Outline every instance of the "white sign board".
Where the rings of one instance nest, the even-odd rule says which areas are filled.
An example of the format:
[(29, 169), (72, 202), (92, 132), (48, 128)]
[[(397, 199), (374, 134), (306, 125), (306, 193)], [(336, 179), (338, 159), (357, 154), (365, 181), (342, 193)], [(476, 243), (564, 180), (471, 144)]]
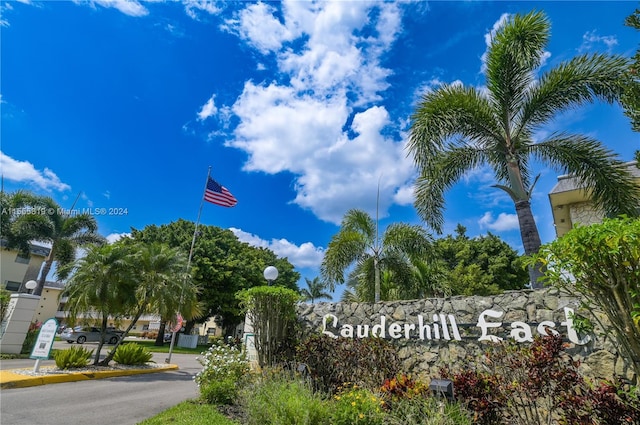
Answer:
[(48, 359), (56, 334), (58, 326), (57, 320), (54, 318), (49, 318), (41, 327), (30, 357), (32, 359)]

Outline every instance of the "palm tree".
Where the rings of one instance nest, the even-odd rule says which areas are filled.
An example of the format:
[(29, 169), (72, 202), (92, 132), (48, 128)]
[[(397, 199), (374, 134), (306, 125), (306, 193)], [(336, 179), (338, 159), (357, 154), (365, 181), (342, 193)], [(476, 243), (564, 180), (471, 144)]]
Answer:
[(85, 256), (78, 261), (77, 266), (61, 296), (68, 297), (66, 305), (72, 322), (80, 318), (87, 319), (93, 317), (99, 321), (102, 333), (93, 364), (98, 364), (101, 349), (109, 318), (115, 318), (128, 312), (136, 286), (131, 251), (120, 244), (99, 246), (95, 245), (88, 248)]
[(300, 292), (303, 297), (304, 301), (311, 301), (312, 305), (317, 299), (325, 299), (332, 300), (332, 297), (330, 293), (324, 291), (326, 288), (326, 284), (320, 281), (318, 277), (316, 277), (312, 280), (305, 278), (307, 288), (303, 288)]
[(374, 302), (380, 301), (381, 287), (381, 270), (393, 271), (394, 277), (401, 282), (410, 279), (411, 273), (410, 258), (422, 256), (428, 253), (431, 248), (431, 240), (422, 227), (399, 223), (394, 223), (387, 228), (381, 238), (378, 235), (378, 224), (366, 212), (356, 209), (350, 209), (343, 218), (339, 232), (333, 236), (326, 251), (321, 267), (321, 274), (324, 281), (333, 292), (336, 283), (341, 284), (345, 281), (344, 274), (345, 270), (355, 263), (356, 267), (351, 273), (349, 280), (356, 279), (369, 285), (374, 284)]
[[(131, 267), (131, 276), (135, 283), (131, 293), (127, 295), (128, 304), (127, 313), (132, 318), (124, 334), (125, 336), (132, 329), (143, 314), (158, 314), (161, 318), (161, 322), (168, 317), (174, 317), (178, 311), (189, 320), (199, 313), (197, 298), (198, 291), (187, 272), (187, 258), (179, 248), (171, 248), (158, 242), (129, 244), (130, 240), (124, 239), (120, 243), (128, 247), (121, 247), (130, 251), (128, 260)], [(101, 363), (105, 365), (109, 363), (122, 339), (121, 338)], [(164, 333), (163, 329), (161, 335), (161, 340)]]
[[(621, 93), (621, 78), (627, 68), (628, 60), (620, 56), (599, 54), (581, 55), (563, 63), (536, 78), (536, 72), (542, 64), (550, 31), (550, 23), (543, 13), (534, 11), (525, 15), (514, 15), (498, 30), (488, 49), (486, 65), (486, 91), (456, 84), (444, 85), (424, 95), (414, 115), (408, 147), (420, 172), (415, 191), (417, 211), (429, 226), (440, 232), (443, 224), (444, 192), (450, 188), (470, 170), (481, 165), (489, 165), (498, 183), (496, 187), (506, 192), (515, 204), (525, 255), (537, 252), (541, 243), (530, 205), (531, 195), (538, 177), (532, 178), (531, 160), (541, 161), (556, 169), (573, 174), (587, 186), (595, 205), (610, 214), (636, 214), (640, 193), (625, 165), (596, 139), (578, 134), (558, 133), (536, 140), (536, 133), (559, 113), (599, 99), (608, 102), (617, 101)], [(531, 284), (537, 287), (541, 270), (529, 268)]]
[(21, 206), (33, 208), (34, 213), (17, 215), (11, 222), (8, 232), (10, 243), (23, 250), (28, 247), (28, 241), (35, 240), (51, 244), (50, 252), (44, 263), (37, 287), (33, 290), (33, 295), (40, 295), (54, 261), (57, 261), (57, 276), (61, 279), (68, 277), (69, 268), (64, 267), (73, 263), (76, 257), (76, 249), (93, 244), (104, 244), (104, 238), (97, 233), (98, 226), (94, 217), (87, 213), (75, 214), (64, 211), (52, 198), (19, 192), (16, 195)]

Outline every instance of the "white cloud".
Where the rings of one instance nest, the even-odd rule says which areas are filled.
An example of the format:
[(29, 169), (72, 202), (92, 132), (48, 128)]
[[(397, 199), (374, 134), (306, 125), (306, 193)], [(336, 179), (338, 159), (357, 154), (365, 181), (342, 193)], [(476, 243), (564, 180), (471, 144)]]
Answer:
[(492, 213), (488, 211), (481, 217), (478, 221), (480, 228), (486, 228), (497, 232), (501, 232), (515, 230), (519, 228), (518, 218), (516, 214), (512, 214), (500, 213), (496, 219), (494, 220)]
[[(92, 5), (96, 4), (106, 8), (114, 8), (127, 15), (135, 17), (139, 17), (148, 15), (149, 11), (139, 2), (135, 0), (93, 0), (89, 3)], [(84, 2), (75, 1), (79, 4), (81, 4)]]
[(212, 95), (207, 102), (203, 105), (198, 113), (198, 119), (202, 121), (216, 114), (218, 110), (214, 103), (215, 95)]
[(294, 186), (296, 195), (292, 202), (310, 211), (323, 220), (339, 223), (346, 209), (356, 207), (375, 213), (377, 185), (380, 179), (380, 208), (383, 212), (394, 202), (408, 203), (409, 196), (406, 187), (414, 172), (413, 164), (404, 151), (404, 137), (386, 135), (385, 130), (391, 125), (386, 108), (375, 105), (388, 85), (389, 70), (380, 65), (382, 56), (390, 50), (401, 28), (399, 4), (376, 2), (311, 2), (285, 1), (279, 15), (270, 4), (251, 4), (226, 23), (226, 28), (258, 51), (274, 57), (281, 77), (276, 81), (263, 83), (247, 81), (242, 92), (230, 109), (239, 121), (226, 144), (249, 154), (244, 170), (272, 173), (289, 172), (295, 176)]
[(259, 248), (267, 248), (274, 252), (279, 257), (287, 257), (290, 263), (299, 268), (318, 268), (322, 261), (324, 254), (324, 249), (315, 246), (309, 241), (298, 246), (285, 239), (274, 239), (267, 241), (255, 235), (236, 228), (229, 228), (240, 241)]
[(217, 5), (216, 1), (206, 0), (183, 0), (182, 3), (184, 4), (187, 15), (193, 19), (198, 19), (198, 12), (205, 12), (211, 15), (218, 14), (221, 10)]
[(129, 233), (113, 233), (106, 236), (107, 242), (110, 244), (115, 242), (121, 239), (126, 237), (130, 237), (132, 235)]
[(606, 46), (607, 50), (611, 50), (614, 46), (618, 44), (618, 41), (616, 37), (612, 35), (606, 36), (599, 36), (595, 30), (586, 32), (583, 36), (583, 42), (578, 49), (579, 52), (583, 52), (591, 50), (597, 47), (596, 45), (603, 43)]
[(12, 181), (32, 184), (40, 188), (48, 191), (53, 190), (63, 191), (72, 189), (69, 185), (62, 182), (58, 176), (54, 172), (47, 168), (41, 170), (37, 170), (34, 165), (29, 162), (16, 160), (6, 155), (0, 151), (0, 168), (2, 171), (3, 178)]

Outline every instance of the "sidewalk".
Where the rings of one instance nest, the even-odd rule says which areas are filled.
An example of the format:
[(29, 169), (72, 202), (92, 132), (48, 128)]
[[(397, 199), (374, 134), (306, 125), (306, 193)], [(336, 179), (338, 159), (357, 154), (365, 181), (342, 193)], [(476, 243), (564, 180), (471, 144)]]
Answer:
[(69, 370), (69, 372), (59, 371), (58, 370), (52, 371), (52, 367), (48, 366), (44, 366), (40, 368), (40, 372), (36, 375), (23, 374), (34, 370), (32, 368), (0, 370), (0, 389), (4, 390), (15, 388), (21, 388), (49, 384), (115, 377), (162, 372), (173, 370), (177, 370), (178, 366), (174, 364), (157, 364), (152, 367), (127, 368), (105, 367), (101, 370), (98, 368), (87, 368), (80, 371)]

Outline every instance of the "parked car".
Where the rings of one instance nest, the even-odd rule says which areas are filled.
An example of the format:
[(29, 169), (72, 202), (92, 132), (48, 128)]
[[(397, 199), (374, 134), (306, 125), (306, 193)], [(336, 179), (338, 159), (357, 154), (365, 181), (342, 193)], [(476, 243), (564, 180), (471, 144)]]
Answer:
[[(69, 343), (77, 342), (78, 344), (82, 344), (85, 342), (98, 342), (100, 339), (101, 331), (98, 327), (79, 326), (71, 328), (66, 328), (59, 337), (63, 340), (65, 340)], [(107, 327), (104, 342), (110, 344), (116, 344), (122, 336), (124, 332), (111, 327)]]

